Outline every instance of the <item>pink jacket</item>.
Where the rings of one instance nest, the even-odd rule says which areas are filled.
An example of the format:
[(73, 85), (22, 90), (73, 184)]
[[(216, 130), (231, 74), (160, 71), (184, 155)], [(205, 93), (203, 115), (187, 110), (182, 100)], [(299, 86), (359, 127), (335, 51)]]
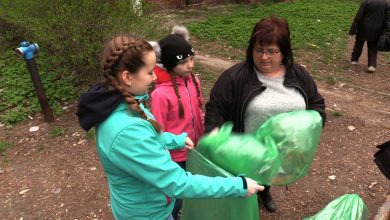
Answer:
[[(179, 118), (179, 102), (174, 90), (173, 83), (171, 80), (165, 80), (161, 81), (157, 80), (158, 84), (151, 94), (152, 98), (152, 112), (156, 119), (166, 132), (170, 132), (177, 135), (186, 132), (196, 146), (200, 138), (204, 133), (204, 122), (203, 113), (198, 100), (196, 88), (191, 76), (184, 77), (176, 77), (176, 80), (184, 109), (184, 118)], [(187, 149), (181, 149), (179, 150), (171, 150), (170, 152), (173, 161), (178, 162), (186, 161), (187, 157)], [(156, 72), (157, 78), (162, 77), (166, 78), (169, 73), (159, 68)], [(197, 80), (200, 89), (200, 84), (199, 79)]]

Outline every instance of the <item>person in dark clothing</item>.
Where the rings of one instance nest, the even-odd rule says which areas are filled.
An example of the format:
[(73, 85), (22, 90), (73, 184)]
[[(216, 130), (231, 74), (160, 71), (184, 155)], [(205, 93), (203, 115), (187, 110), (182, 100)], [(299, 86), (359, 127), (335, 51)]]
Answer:
[[(324, 124), (326, 120), (325, 105), (324, 99), (318, 92), (316, 84), (310, 75), (304, 67), (294, 63), (288, 22), (282, 18), (272, 16), (264, 18), (257, 23), (253, 30), (246, 53), (246, 61), (238, 64), (226, 70), (219, 78), (213, 87), (210, 94), (210, 99), (206, 105), (205, 124), (205, 131), (208, 132), (220, 127), (225, 121), (233, 121), (233, 131), (240, 133), (250, 133), (254, 132), (270, 117), (279, 113), (288, 112), (301, 109), (307, 109), (316, 110), (321, 115)], [(272, 212), (276, 212), (276, 207), (270, 193), (270, 188), (268, 186), (259, 196), (263, 204), (268, 211)]]
[(355, 42), (353, 50), (351, 56), (351, 64), (356, 65), (358, 62), (362, 52), (363, 48), (365, 42), (367, 42), (368, 54), (368, 72), (375, 72), (377, 67), (377, 56), (378, 50), (376, 45), (379, 37), (383, 31), (386, 11), (387, 5), (386, 0), (362, 0), (358, 11), (351, 26), (349, 33), (351, 35), (355, 35)]

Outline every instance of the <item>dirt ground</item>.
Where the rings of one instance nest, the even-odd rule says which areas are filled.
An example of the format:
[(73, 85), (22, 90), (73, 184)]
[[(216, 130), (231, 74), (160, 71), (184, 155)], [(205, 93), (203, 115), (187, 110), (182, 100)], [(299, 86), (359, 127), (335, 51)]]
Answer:
[[(381, 53), (377, 72), (370, 74), (365, 71), (366, 60), (365, 51), (358, 66), (350, 66), (348, 61), (352, 41), (344, 58), (334, 65), (334, 69), (348, 65), (344, 74), (347, 83), (340, 81), (332, 85), (317, 80), (319, 89), (326, 100), (328, 117), (319, 148), (309, 173), (306, 177), (288, 187), (271, 187), (278, 210), (275, 214), (266, 213), (260, 206), (260, 219), (301, 219), (315, 214), (337, 197), (350, 193), (355, 193), (361, 196), (370, 211), (371, 220), (390, 192), (390, 183), (377, 168), (373, 161), (372, 155), (376, 152), (376, 145), (390, 139), (390, 67)], [(0, 124), (0, 140), (12, 143), (12, 147), (0, 156), (0, 219), (8, 220), (19, 219), (112, 219), (109, 203), (109, 193), (107, 181), (96, 153), (95, 141), (80, 128), (74, 115), (76, 104), (69, 104), (64, 115), (51, 124), (45, 123), (42, 117), (38, 115), (26, 123), (10, 127)], [(200, 63), (218, 72), (225, 67), (221, 64), (231, 65), (233, 62), (207, 56), (207, 51), (202, 51), (198, 54)], [(204, 80), (204, 90), (206, 95), (213, 82)], [(311, 65), (310, 61), (297, 59), (310, 69)], [(324, 75), (333, 73), (331, 68), (321, 70)], [(30, 133), (29, 129), (34, 126), (38, 126), (39, 130)], [(63, 133), (56, 136), (54, 131)]]

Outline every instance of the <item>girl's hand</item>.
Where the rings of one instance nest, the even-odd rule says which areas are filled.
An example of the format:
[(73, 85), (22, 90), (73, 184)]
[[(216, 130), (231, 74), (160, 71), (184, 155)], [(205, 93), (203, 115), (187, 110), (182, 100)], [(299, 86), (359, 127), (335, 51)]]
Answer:
[(194, 144), (192, 140), (188, 137), (186, 137), (185, 142), (185, 148), (189, 150), (192, 150), (194, 148)]
[(248, 197), (258, 192), (258, 191), (262, 191), (264, 190), (264, 186), (258, 185), (257, 182), (249, 178), (245, 178), (247, 183), (247, 190), (248, 188), (247, 197)]

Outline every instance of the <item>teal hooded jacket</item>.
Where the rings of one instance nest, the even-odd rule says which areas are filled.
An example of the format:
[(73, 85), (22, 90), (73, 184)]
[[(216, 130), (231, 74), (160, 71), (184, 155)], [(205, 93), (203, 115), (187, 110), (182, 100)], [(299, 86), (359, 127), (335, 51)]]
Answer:
[[(168, 149), (178, 149), (184, 147), (185, 139), (188, 134), (175, 135), (168, 133), (158, 133), (149, 122), (139, 117), (138, 113), (128, 109), (127, 102), (122, 102), (107, 118), (96, 126), (96, 142), (99, 157), (107, 176), (109, 185), (111, 206), (115, 219), (124, 220), (164, 220), (170, 215), (176, 198), (205, 198), (244, 197), (247, 193), (241, 177), (209, 177), (198, 175), (194, 175), (181, 169), (171, 158)], [(153, 118), (152, 114), (140, 103), (141, 107), (149, 117)]]

